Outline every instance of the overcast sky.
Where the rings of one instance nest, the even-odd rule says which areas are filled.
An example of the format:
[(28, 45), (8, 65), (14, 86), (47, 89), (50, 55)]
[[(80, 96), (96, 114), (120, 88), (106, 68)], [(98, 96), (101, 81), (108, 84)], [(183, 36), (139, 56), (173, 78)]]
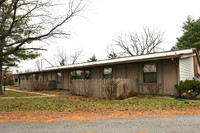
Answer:
[[(198, 0), (139, 0), (91, 0), (91, 4), (88, 6), (86, 11), (82, 13), (82, 17), (77, 17), (70, 26), (71, 36), (67, 39), (57, 39), (48, 47), (48, 51), (43, 54), (43, 56), (48, 57), (53, 56), (56, 48), (60, 47), (65, 49), (67, 53), (71, 53), (75, 49), (83, 49), (83, 55), (80, 61), (84, 62), (91, 57), (93, 53), (96, 55), (97, 59), (106, 59), (106, 45), (113, 44), (113, 38), (114, 40), (118, 34), (125, 32), (138, 32), (141, 30), (142, 26), (146, 26), (157, 29), (165, 31), (165, 37), (164, 50), (169, 50), (176, 42), (176, 38), (182, 35), (181, 27), (186, 19), (189, 15), (196, 19), (200, 16), (200, 7), (199, 9), (200, 1)], [(26, 61), (20, 64), (21, 68), (19, 69), (27, 69), (35, 67), (31, 64), (35, 61)]]

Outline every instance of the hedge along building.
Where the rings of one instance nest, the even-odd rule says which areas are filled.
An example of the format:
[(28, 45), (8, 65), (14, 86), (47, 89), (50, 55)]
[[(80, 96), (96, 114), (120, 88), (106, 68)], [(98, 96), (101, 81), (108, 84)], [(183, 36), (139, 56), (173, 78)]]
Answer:
[(149, 94), (150, 90), (148, 89), (149, 85), (158, 87), (159, 89), (157, 93), (160, 95), (169, 95), (178, 93), (174, 86), (174, 85), (179, 83), (182, 80), (191, 79), (194, 77), (199, 77), (199, 57), (197, 53), (196, 49), (185, 49), (187, 50), (171, 51), (164, 52), (135, 56), (105, 60), (76, 64), (64, 66), (47, 68), (46, 70), (42, 71), (33, 72), (17, 74), (15, 75), (17, 84), (22, 88), (30, 88), (30, 85), (26, 85), (28, 82), (39, 81), (51, 83), (52, 84), (48, 85), (54, 88), (73, 89), (77, 89), (72, 85), (73, 81), (77, 81), (75, 83), (83, 82), (83, 80), (88, 81), (96, 79), (97, 80), (108, 79), (112, 78), (116, 79), (119, 78), (124, 79), (128, 79), (131, 83), (131, 88), (141, 94)]

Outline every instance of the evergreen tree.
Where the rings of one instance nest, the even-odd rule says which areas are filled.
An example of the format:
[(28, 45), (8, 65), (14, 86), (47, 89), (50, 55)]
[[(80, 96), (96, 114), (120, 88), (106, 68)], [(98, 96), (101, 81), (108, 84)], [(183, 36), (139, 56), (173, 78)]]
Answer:
[(89, 58), (88, 62), (92, 62), (97, 61), (97, 59), (94, 53), (93, 56), (90, 58)]
[(187, 22), (184, 22), (182, 27), (183, 35), (181, 37), (177, 38), (177, 42), (176, 45), (172, 47), (172, 50), (178, 50), (190, 48), (196, 48), (198, 52), (200, 49), (200, 18), (196, 20), (190, 17), (188, 17), (186, 21)]
[(109, 53), (108, 56), (109, 59), (113, 59), (118, 58), (118, 56), (114, 51), (113, 53)]

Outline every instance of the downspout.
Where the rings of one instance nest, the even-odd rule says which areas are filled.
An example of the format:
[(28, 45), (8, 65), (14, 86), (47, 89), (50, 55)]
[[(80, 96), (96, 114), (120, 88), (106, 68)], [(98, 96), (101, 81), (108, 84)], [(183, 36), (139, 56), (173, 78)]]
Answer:
[(174, 58), (171, 58), (172, 61), (178, 68), (179, 64), (174, 61)]

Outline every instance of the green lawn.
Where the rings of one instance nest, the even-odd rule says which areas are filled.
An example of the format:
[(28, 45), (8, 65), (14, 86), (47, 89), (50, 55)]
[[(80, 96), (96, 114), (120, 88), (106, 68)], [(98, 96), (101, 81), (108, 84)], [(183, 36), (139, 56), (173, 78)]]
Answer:
[(75, 96), (68, 95), (68, 96), (51, 97), (41, 98), (18, 99), (0, 99), (0, 111), (46, 111), (50, 110), (57, 111), (78, 111), (76, 110), (93, 111), (100, 110), (104, 111), (127, 110), (146, 110), (144, 111), (159, 109), (177, 109), (196, 108), (200, 109), (200, 101), (198, 100), (188, 100), (190, 104), (185, 104), (184, 102), (174, 99), (143, 98), (139, 98), (131, 100), (124, 101), (116, 100), (111, 100), (96, 98), (89, 98), (85, 97)]
[[(6, 90), (5, 95), (0, 95), (0, 97), (22, 97), (35, 96), (41, 96), (37, 94), (32, 94), (20, 92), (17, 92)], [(1, 105), (0, 104), (0, 106), (1, 106)]]

